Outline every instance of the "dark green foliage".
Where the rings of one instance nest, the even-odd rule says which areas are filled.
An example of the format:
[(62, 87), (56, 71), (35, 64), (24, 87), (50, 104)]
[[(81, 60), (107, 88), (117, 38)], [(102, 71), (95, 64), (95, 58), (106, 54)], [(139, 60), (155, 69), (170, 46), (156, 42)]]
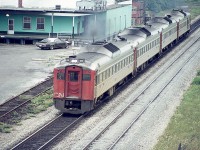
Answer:
[(200, 0), (184, 0), (187, 2), (200, 2)]
[(197, 76), (200, 76), (200, 71), (198, 71), (197, 74)]
[(145, 1), (146, 3), (146, 9), (149, 10), (150, 10), (157, 13), (161, 11), (168, 10), (166, 9), (178, 8), (183, 5), (185, 5), (185, 1), (183, 0), (172, 0), (174, 1), (170, 0), (147, 0)]
[[(190, 3), (200, 3), (200, 0), (132, 0), (135, 1), (141, 1), (145, 3), (146, 9), (147, 10), (148, 10), (152, 11), (156, 13), (166, 10), (173, 9), (177, 8), (178, 9), (182, 6), (187, 6), (189, 2)], [(127, 0), (114, 0), (117, 2), (122, 2)]]
[(192, 84), (199, 85), (200, 85), (200, 77), (196, 77), (193, 81)]
[(200, 71), (197, 72), (197, 77), (193, 80), (192, 84), (196, 85), (200, 85)]

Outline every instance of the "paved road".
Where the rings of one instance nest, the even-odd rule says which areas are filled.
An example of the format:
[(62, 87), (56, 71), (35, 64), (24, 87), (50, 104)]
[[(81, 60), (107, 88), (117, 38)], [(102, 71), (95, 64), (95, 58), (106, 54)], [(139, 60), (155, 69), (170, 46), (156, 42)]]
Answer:
[(47, 50), (41, 50), (33, 45), (10, 45), (0, 44), (0, 104), (1, 104), (11, 97), (16, 95), (42, 81), (46, 78), (51, 75), (55, 64), (59, 62), (60, 59), (68, 55), (72, 55), (72, 51), (71, 49), (67, 49)]

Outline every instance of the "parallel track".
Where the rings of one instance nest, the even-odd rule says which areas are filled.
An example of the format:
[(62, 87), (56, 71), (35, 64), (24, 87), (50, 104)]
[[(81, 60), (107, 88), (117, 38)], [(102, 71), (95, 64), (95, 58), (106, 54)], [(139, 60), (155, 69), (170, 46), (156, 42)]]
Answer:
[(0, 105), (0, 122), (5, 122), (9, 120), (13, 112), (19, 112), (21, 108), (25, 106), (30, 103), (32, 99), (44, 92), (48, 90), (52, 87), (53, 82), (53, 78), (50, 78), (46, 80), (33, 87), (22, 93), (6, 101), (4, 104)]
[(82, 120), (84, 116), (72, 116), (64, 117), (61, 115), (59, 116), (37, 131), (35, 132), (27, 138), (12, 148), (10, 149), (13, 150), (38, 150), (47, 148), (51, 143), (63, 134), (66, 134), (66, 131), (70, 130), (75, 125), (80, 121)]
[(195, 31), (200, 27), (200, 18), (194, 22), (193, 23), (192, 25), (191, 23), (191, 27), (190, 34), (191, 34)]
[[(113, 119), (105, 128), (101, 130), (101, 132), (97, 135), (90, 141), (89, 141), (87, 145), (83, 148), (81, 149), (87, 150), (91, 147), (93, 143), (99, 139), (116, 121), (120, 118), (124, 116), (122, 115), (127, 111), (129, 107), (135, 103), (139, 98), (159, 77), (165, 73), (167, 69), (171, 67), (172, 65), (176, 63), (177, 60), (181, 58), (182, 54), (183, 56), (191, 46), (200, 39), (200, 37), (194, 41), (194, 42), (187, 47), (185, 51), (178, 56), (169, 66), (154, 79), (146, 88), (141, 91), (135, 99), (131, 102), (114, 118)], [(118, 138), (114, 141), (112, 145), (108, 148), (109, 150), (114, 148), (114, 147), (119, 141), (127, 132), (132, 126), (141, 116), (149, 107), (158, 97), (178, 74), (183, 68), (195, 55), (200, 49), (200, 48), (199, 48), (192, 54), (182, 66), (173, 76), (162, 88), (156, 96), (143, 108), (137, 116), (131, 123)]]

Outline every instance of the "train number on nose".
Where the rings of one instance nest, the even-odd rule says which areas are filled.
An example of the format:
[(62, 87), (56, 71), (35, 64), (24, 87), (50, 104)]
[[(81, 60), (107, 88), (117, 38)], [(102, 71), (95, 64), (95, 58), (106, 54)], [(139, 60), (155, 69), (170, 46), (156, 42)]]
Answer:
[(64, 97), (64, 93), (54, 93), (54, 97), (63, 98)]

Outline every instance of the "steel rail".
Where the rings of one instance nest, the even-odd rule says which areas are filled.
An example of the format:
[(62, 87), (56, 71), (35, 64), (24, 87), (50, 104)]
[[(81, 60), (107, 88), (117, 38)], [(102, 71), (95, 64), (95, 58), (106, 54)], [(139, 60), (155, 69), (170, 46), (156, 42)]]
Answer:
[(35, 149), (39, 150), (40, 149), (44, 149), (47, 147), (59, 137), (63, 134), (67, 132), (66, 131), (73, 127), (80, 121), (84, 118), (84, 115), (80, 116), (62, 117), (64, 116), (60, 115), (54, 119), (50, 122), (41, 128), (19, 143), (15, 146), (10, 149), (13, 150), (19, 150), (23, 149), (24, 150)]

